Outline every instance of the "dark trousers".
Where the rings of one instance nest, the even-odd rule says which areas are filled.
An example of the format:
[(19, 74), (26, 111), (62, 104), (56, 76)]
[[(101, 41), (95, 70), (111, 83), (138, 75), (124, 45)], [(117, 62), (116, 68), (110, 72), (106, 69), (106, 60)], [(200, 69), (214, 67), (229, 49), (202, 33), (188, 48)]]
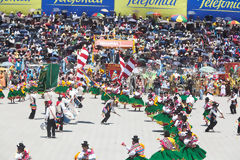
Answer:
[(236, 105), (232, 104), (231, 103), (230, 108), (231, 114), (236, 114)]
[(102, 123), (106, 123), (107, 121), (110, 117), (110, 112), (108, 112), (105, 114), (105, 118), (100, 122)]
[(63, 125), (64, 117), (61, 117), (59, 123), (60, 121), (60, 125), (59, 130), (62, 131), (63, 129)]
[(240, 134), (240, 126), (238, 126), (237, 133)]
[(52, 136), (55, 137), (55, 132), (56, 124), (54, 119), (48, 119), (47, 126), (47, 136), (50, 137), (51, 137), (51, 130), (52, 132)]
[(34, 119), (36, 111), (36, 109), (32, 109), (32, 110), (29, 116), (29, 119)]
[(209, 130), (214, 128), (216, 126), (217, 122), (215, 119), (216, 118), (211, 118), (210, 120), (210, 124), (207, 128), (206, 131), (210, 131)]

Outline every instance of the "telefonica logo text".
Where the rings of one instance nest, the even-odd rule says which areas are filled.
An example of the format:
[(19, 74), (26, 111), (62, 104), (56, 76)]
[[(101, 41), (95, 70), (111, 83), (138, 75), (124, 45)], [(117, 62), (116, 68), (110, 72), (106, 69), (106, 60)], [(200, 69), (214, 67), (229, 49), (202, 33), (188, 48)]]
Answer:
[(103, 0), (55, 0), (54, 3), (55, 4), (63, 3), (67, 3), (70, 4), (68, 3), (73, 4), (79, 3), (84, 4), (102, 4), (103, 2)]
[(135, 5), (133, 6), (139, 5), (137, 6), (152, 7), (167, 6), (174, 6), (176, 5), (176, 1), (178, 0), (129, 0), (128, 4), (127, 5), (127, 6), (131, 6)]
[(215, 0), (202, 0), (201, 5), (199, 8), (200, 9), (211, 9), (220, 10), (224, 10), (229, 9), (227, 10), (236, 9), (240, 9), (240, 4), (239, 0), (231, 1)]

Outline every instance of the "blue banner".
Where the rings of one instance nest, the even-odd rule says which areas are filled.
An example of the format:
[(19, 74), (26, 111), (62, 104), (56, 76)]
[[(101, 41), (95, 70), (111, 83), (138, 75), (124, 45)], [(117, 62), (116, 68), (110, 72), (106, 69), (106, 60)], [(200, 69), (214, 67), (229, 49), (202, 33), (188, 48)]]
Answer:
[(238, 20), (240, 19), (239, 15), (240, 11), (240, 1), (238, 0), (225, 0), (227, 1), (221, 0), (188, 0), (188, 16), (190, 15), (193, 10), (195, 12), (194, 17), (195, 19), (198, 15), (201, 18), (203, 18), (208, 15), (210, 15), (214, 17), (220, 17), (224, 18), (226, 17), (230, 17), (233, 19)]
[(42, 9), (46, 14), (50, 14), (56, 10), (56, 8), (60, 10), (66, 10), (73, 13), (75, 12), (79, 15), (83, 14), (81, 13), (84, 12), (88, 13), (86, 14), (91, 16), (94, 13), (101, 12), (101, 9), (106, 9), (109, 11), (114, 10), (114, 0), (42, 0)]

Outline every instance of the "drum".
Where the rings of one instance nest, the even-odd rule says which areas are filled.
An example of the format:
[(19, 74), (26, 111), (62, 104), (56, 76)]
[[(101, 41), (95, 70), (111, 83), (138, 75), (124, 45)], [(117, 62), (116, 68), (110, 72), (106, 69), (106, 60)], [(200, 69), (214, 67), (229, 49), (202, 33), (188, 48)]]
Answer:
[(44, 123), (41, 123), (40, 127), (42, 130), (46, 130), (47, 126), (47, 122), (42, 122)]

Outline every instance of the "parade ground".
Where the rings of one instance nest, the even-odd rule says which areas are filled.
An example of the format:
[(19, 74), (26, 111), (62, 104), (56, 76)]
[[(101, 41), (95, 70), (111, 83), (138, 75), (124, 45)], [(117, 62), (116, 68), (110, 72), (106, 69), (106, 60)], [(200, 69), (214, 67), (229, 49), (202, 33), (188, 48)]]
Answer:
[[(128, 104), (127, 109), (123, 109), (123, 105), (115, 109), (121, 116), (111, 114), (109, 121), (110, 125), (101, 125), (102, 116), (101, 112), (104, 105), (100, 99), (100, 95), (96, 100), (91, 94), (86, 94), (83, 103), (83, 108), (78, 109), (79, 115), (77, 120), (72, 120), (70, 124), (64, 125), (64, 129), (63, 133), (56, 132), (56, 139), (48, 139), (46, 130), (41, 130), (40, 125), (44, 120), (44, 102), (38, 94), (36, 115), (34, 120), (29, 120), (28, 117), (30, 113), (29, 100), (22, 102), (16, 102), (16, 104), (8, 104), (11, 102), (6, 98), (1, 100), (0, 107), (0, 129), (1, 127), (0, 136), (1, 149), (0, 160), (13, 160), (17, 149), (16, 145), (20, 142), (23, 142), (29, 150), (33, 160), (73, 160), (76, 153), (82, 150), (81, 143), (86, 140), (94, 150), (98, 160), (122, 160), (128, 158), (127, 150), (120, 145), (124, 141), (127, 145), (131, 145), (131, 138), (135, 135), (140, 136), (140, 143), (145, 144), (145, 154), (147, 158), (159, 150), (159, 142), (155, 139), (162, 138), (163, 130), (161, 126), (156, 123), (151, 121), (146, 115), (143, 107), (140, 112), (135, 112), (132, 107)], [(240, 136), (237, 136), (237, 127), (236, 120), (238, 119), (240, 110), (237, 107), (237, 115), (230, 115), (229, 104), (227, 98), (215, 97), (215, 100), (220, 103), (220, 110), (224, 113), (225, 119), (218, 119), (218, 123), (213, 132), (206, 133), (202, 115), (203, 111), (204, 100), (199, 100), (195, 103), (193, 112), (189, 118), (190, 124), (193, 126), (192, 131), (199, 137), (200, 145), (203, 149), (207, 151), (206, 160), (238, 160), (240, 155), (239, 148), (240, 140)], [(55, 95), (54, 102), (55, 105), (57, 95)], [(6, 89), (3, 94), (7, 95)]]

